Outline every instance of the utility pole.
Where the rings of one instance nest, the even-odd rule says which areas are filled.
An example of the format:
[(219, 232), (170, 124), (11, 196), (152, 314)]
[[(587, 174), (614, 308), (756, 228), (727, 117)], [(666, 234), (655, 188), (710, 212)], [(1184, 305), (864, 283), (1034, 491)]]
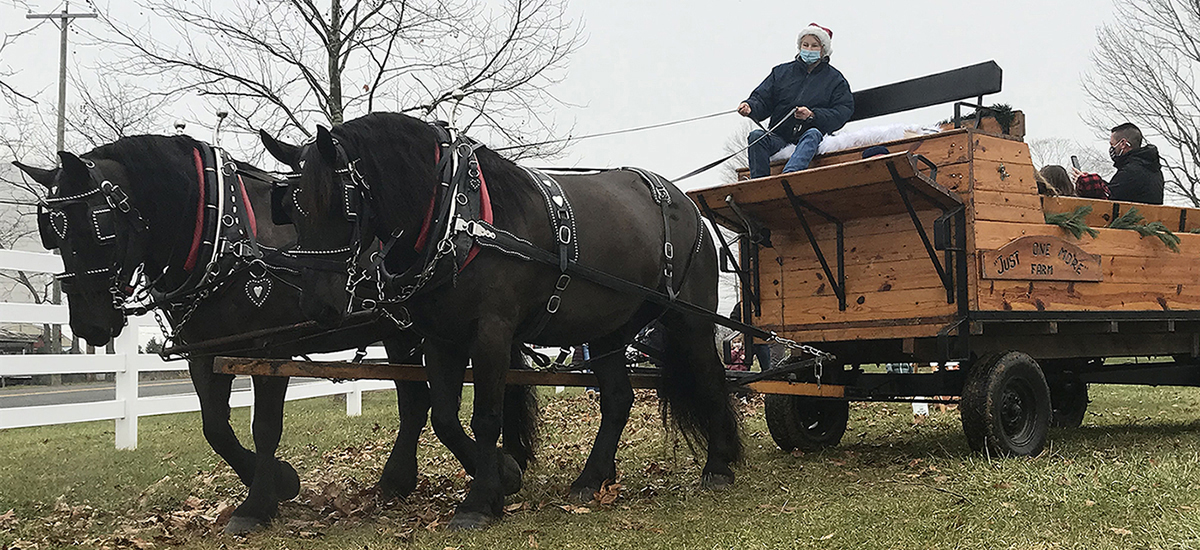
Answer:
[[(76, 18), (97, 18), (97, 13), (69, 13), (69, 2), (65, 2), (61, 13), (36, 14), (27, 14), (27, 19), (57, 19), (61, 34), (60, 41), (60, 62), (58, 88), (58, 101), (56, 145), (58, 152), (65, 149), (66, 87), (68, 44), (68, 30), (70, 22)], [(51, 335), (50, 349), (51, 353), (61, 353), (61, 325), (52, 325), (51, 330)], [(62, 304), (61, 284), (57, 280), (53, 283), (51, 300), (53, 304)]]

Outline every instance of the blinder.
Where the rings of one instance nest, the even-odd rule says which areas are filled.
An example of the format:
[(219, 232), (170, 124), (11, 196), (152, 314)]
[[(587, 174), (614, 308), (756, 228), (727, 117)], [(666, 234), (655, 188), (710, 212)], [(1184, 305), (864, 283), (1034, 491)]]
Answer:
[(292, 225), (293, 221), (286, 203), (290, 187), (286, 180), (273, 183), (270, 197), (272, 222), (276, 225)]
[(39, 204), (38, 209), (37, 218), (39, 233), (43, 247), (48, 250), (54, 250), (59, 248), (59, 243), (66, 238), (67, 226), (67, 219), (65, 213), (58, 210), (54, 210), (48, 209)]

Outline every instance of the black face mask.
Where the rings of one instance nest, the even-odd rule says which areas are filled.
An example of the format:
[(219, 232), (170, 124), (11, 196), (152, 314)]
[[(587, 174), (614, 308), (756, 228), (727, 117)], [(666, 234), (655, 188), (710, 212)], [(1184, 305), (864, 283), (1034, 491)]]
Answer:
[[(1109, 150), (1110, 158), (1114, 161), (1125, 153), (1120, 153), (1118, 147), (1124, 140), (1120, 141), (1122, 142), (1118, 142), (1118, 145), (1110, 146)], [(1128, 151), (1125, 152), (1128, 153)]]

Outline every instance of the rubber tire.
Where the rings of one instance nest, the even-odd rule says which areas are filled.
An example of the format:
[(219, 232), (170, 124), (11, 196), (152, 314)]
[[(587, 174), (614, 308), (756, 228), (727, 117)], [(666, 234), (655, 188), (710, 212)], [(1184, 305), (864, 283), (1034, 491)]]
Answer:
[(1060, 428), (1078, 428), (1082, 423), (1085, 417), (1089, 401), (1088, 392), (1088, 385), (1075, 377), (1052, 380), (1049, 384), (1052, 408), (1051, 427)]
[(764, 397), (767, 424), (770, 434), (778, 446), (785, 452), (799, 450), (807, 452), (816, 451), (838, 445), (845, 432), (848, 423), (849, 407), (847, 401), (817, 398), (805, 396), (769, 394)]
[(1052, 414), (1050, 392), (1043, 373), (1035, 360), (1027, 354), (1015, 351), (987, 355), (971, 366), (963, 391), (960, 406), (961, 421), (969, 444), (973, 450), (999, 456), (1036, 456), (1043, 450)]

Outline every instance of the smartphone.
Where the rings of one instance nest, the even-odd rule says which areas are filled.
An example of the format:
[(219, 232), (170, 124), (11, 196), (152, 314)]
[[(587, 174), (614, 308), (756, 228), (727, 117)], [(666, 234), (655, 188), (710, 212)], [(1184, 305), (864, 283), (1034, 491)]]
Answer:
[(1080, 164), (1077, 156), (1075, 155), (1071, 155), (1070, 159), (1073, 167), (1077, 170), (1081, 170)]

